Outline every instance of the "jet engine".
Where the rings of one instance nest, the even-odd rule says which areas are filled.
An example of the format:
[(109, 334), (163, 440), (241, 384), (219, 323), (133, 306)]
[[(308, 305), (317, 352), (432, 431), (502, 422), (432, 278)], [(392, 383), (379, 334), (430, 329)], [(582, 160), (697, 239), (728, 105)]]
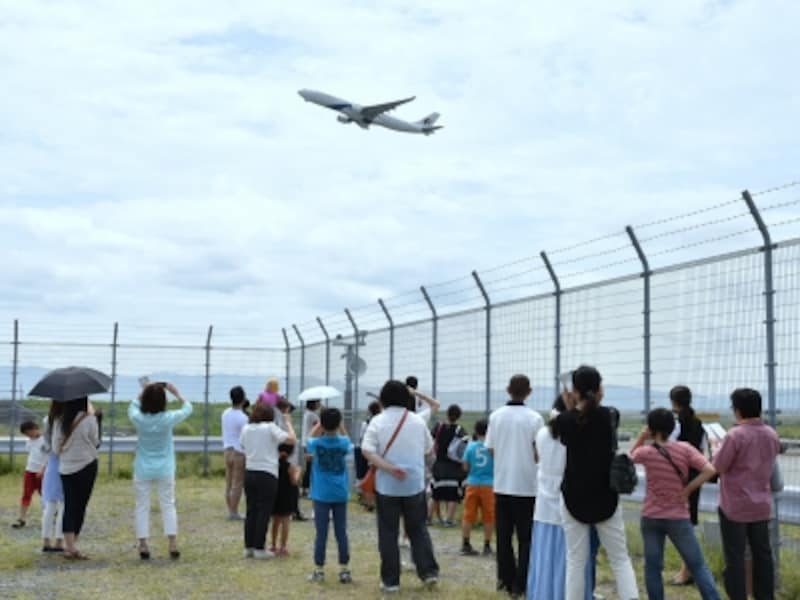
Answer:
[(338, 115), (337, 118), (338, 122), (346, 124), (352, 122), (352, 119), (343, 115)]

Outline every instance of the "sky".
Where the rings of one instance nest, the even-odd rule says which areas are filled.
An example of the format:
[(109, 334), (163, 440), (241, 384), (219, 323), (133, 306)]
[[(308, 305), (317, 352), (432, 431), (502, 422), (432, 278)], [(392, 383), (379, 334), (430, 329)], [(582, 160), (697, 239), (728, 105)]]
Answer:
[[(209, 323), (220, 342), (282, 346), (281, 328), (300, 322), (302, 334), (320, 336), (313, 318), (324, 315), (333, 330), (348, 327), (342, 308), (355, 306), (370, 324), (383, 318), (375, 303), (379, 296), (424, 312), (419, 285), (430, 285), (439, 298), (481, 303), (477, 290), (462, 298), (472, 270), (499, 274), (491, 291), (505, 297), (527, 287), (503, 290), (500, 282), (535, 275), (525, 286), (542, 290), (548, 277), (541, 264), (514, 272), (515, 261), (591, 239), (616, 232), (627, 245), (623, 228), (731, 201), (744, 189), (761, 190), (797, 180), (800, 86), (794, 75), (800, 54), (795, 40), (800, 4), (790, 1), (552, 2), (224, 2), (49, 2), (0, 0), (0, 246), (4, 264), (0, 293), (0, 331), (19, 318), (23, 330), (46, 338), (85, 339), (107, 335), (113, 322), (137, 341), (204, 340)], [(416, 95), (393, 115), (413, 121), (437, 110), (445, 127), (429, 138), (337, 123), (335, 113), (303, 102), (296, 91), (315, 88), (366, 105)], [(674, 234), (666, 247), (692, 242), (692, 231)], [(602, 272), (589, 265), (576, 269), (578, 282)], [(638, 269), (635, 253), (622, 249), (629, 267)], [(712, 213), (680, 222), (688, 229)], [(754, 232), (739, 247), (759, 244)], [(796, 204), (778, 216), (797, 216)]]

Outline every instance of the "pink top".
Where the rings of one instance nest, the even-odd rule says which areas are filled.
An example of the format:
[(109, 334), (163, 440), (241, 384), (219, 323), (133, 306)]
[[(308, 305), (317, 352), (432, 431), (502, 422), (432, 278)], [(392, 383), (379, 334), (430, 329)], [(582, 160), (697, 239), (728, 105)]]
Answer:
[(274, 407), (277, 403), (280, 397), (278, 393), (264, 391), (259, 394), (258, 401), (260, 403), (264, 403)]
[(695, 448), (689, 443), (677, 441), (667, 443), (662, 445), (682, 474), (683, 481), (668, 460), (652, 445), (641, 446), (632, 453), (633, 462), (644, 466), (646, 470), (646, 493), (641, 516), (657, 519), (681, 520), (690, 518), (688, 499), (684, 501), (679, 498), (687, 483), (689, 467), (701, 472), (709, 461)]
[(713, 463), (720, 475), (720, 508), (729, 520), (744, 523), (769, 520), (771, 514), (772, 500), (770, 481), (776, 457), (780, 449), (779, 438), (775, 431), (761, 421), (749, 421), (732, 428), (726, 435), (719, 450), (713, 459)]

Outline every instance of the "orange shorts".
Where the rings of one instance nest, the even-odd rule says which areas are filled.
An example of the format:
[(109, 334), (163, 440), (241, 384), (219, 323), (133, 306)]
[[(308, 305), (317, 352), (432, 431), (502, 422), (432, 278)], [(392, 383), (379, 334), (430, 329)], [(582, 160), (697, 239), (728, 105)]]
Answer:
[(484, 485), (467, 485), (465, 494), (463, 518), (464, 522), (471, 525), (477, 521), (477, 516), (479, 507), (483, 524), (495, 524), (495, 498), (492, 486)]

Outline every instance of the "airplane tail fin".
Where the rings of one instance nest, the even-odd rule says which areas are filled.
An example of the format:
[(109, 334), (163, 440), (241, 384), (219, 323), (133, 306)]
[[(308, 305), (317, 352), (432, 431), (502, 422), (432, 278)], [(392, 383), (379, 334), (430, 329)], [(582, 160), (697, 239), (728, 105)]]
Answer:
[(416, 123), (421, 126), (428, 127), (433, 126), (440, 116), (440, 113), (434, 112)]

